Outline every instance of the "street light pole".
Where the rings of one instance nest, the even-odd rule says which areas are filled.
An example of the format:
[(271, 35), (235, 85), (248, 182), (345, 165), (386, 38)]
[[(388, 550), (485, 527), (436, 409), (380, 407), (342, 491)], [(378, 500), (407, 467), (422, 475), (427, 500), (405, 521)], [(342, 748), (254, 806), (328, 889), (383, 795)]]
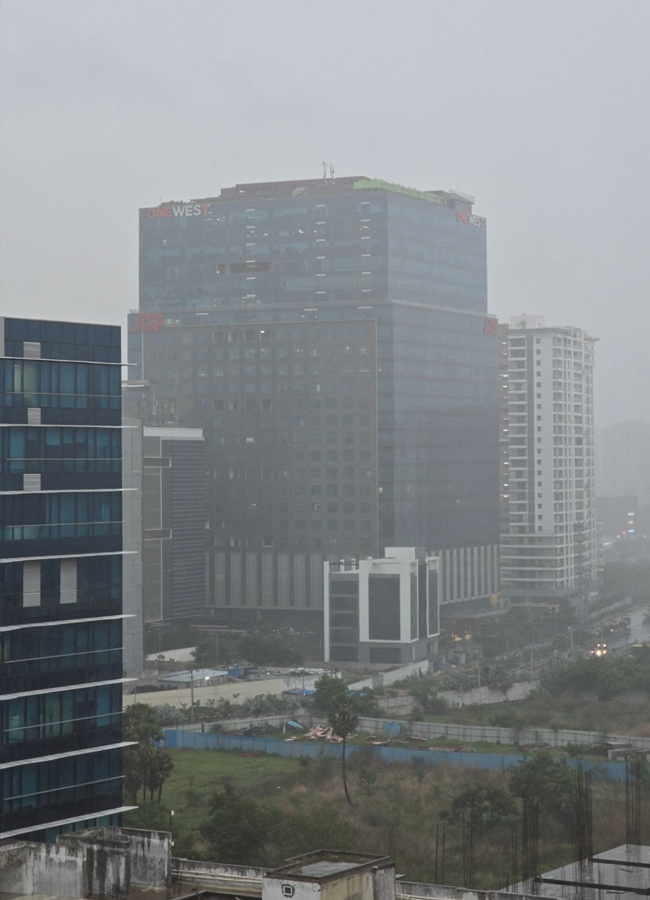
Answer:
[(192, 668), (190, 671), (191, 679), (190, 683), (191, 691), (191, 703), (190, 720), (192, 724), (194, 720), (194, 671)]

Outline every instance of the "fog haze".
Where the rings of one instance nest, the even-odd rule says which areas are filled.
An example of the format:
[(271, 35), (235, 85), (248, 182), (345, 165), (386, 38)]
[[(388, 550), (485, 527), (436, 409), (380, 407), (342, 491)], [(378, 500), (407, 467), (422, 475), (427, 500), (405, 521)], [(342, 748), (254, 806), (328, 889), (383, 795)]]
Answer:
[(364, 174), (424, 189), (454, 188), (476, 195), (475, 213), (488, 217), (490, 310), (502, 318), (522, 312), (542, 313), (548, 324), (579, 324), (601, 339), (597, 354), (597, 424), (650, 415), (649, 313), (650, 5), (646, 0), (547, 0), (525, 3), (520, 0), (330, 0), (329, 4), (291, 0), (195, 0), (185, 3), (166, 0), (3, 0), (1, 7), (1, 310), (5, 315), (102, 321), (124, 325), (127, 311), (137, 307), (137, 207), (215, 194), (234, 182), (319, 177), (324, 159), (341, 175)]

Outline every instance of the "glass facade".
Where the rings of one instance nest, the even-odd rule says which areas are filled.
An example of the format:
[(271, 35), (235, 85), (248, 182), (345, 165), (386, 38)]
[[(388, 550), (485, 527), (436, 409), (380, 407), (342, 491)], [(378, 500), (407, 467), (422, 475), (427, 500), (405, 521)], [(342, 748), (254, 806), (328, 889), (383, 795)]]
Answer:
[(120, 373), (120, 329), (111, 327), (0, 318), (0, 537), (0, 836), (53, 841), (59, 833), (105, 821), (117, 824), (122, 807), (122, 518)]
[[(241, 556), (233, 579), (229, 562), (244, 551), (319, 554), (325, 558), (374, 555), (385, 546), (418, 546), (437, 551), (475, 548), (480, 578), (471, 570), (456, 591), (443, 569), (441, 600), (488, 595), (497, 591), (496, 568), (491, 562), (498, 546), (498, 339), (487, 326), (486, 221), (472, 214), (471, 200), (459, 194), (414, 191), (358, 177), (324, 181), (236, 185), (216, 197), (140, 210), (140, 312), (129, 321), (129, 354), (135, 376), (150, 381), (155, 397), (152, 424), (172, 423), (204, 428), (213, 484), (209, 492), (212, 545), (227, 558), (220, 577), (213, 579), (212, 594), (225, 582), (232, 606), (251, 605), (246, 562)], [(256, 606), (281, 605), (281, 570), (274, 558), (271, 591), (259, 591)], [(291, 588), (285, 605), (297, 605)]]
[[(11, 817), (11, 825), (22, 829), (43, 828), (42, 818), (45, 807), (49, 815), (62, 819), (69, 818), (72, 810), (75, 816), (84, 816), (84, 825), (88, 826), (85, 816), (91, 814), (88, 818), (94, 818), (98, 807), (106, 809), (118, 808), (121, 804), (122, 792), (122, 773), (121, 750), (109, 750), (100, 752), (68, 757), (60, 761), (51, 761), (10, 768), (2, 775), (3, 813)], [(52, 834), (51, 840), (55, 839), (56, 834)]]
[(205, 547), (207, 512), (205, 484), (206, 460), (202, 431), (198, 429), (159, 429), (145, 428), (143, 436), (144, 469), (143, 488), (143, 529), (144, 545), (142, 557), (144, 569), (143, 592), (144, 622), (180, 619), (199, 619), (206, 614), (206, 556)]
[(383, 487), (381, 532), (383, 543), (444, 549), (498, 544), (498, 432), (497, 339), (484, 335), (484, 318), (394, 304), (390, 330), (390, 347), (382, 357), (379, 398), (386, 397), (385, 426), (379, 431), (380, 483)]
[(368, 186), (365, 179), (341, 179), (334, 183), (305, 183), (297, 196), (293, 187), (260, 190), (260, 186), (244, 186), (192, 204), (169, 204), (140, 211), (140, 309), (154, 311), (266, 306), (278, 304), (351, 303), (387, 298), (484, 313), (487, 287), (485, 259), (485, 220), (470, 215), (471, 203), (458, 195), (439, 196), (436, 203), (424, 202), (422, 197)]

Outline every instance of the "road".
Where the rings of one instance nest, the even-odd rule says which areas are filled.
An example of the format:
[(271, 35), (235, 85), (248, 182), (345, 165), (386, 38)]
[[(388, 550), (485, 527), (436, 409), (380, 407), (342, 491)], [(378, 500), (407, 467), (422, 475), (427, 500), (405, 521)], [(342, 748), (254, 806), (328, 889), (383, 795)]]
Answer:
[(610, 649), (629, 644), (650, 642), (650, 625), (644, 625), (643, 620), (646, 614), (648, 607), (645, 605), (629, 612), (625, 611), (614, 616), (612, 618), (617, 620), (625, 616), (629, 615), (631, 619), (631, 630), (630, 634), (620, 635), (609, 641), (606, 636), (604, 638)]

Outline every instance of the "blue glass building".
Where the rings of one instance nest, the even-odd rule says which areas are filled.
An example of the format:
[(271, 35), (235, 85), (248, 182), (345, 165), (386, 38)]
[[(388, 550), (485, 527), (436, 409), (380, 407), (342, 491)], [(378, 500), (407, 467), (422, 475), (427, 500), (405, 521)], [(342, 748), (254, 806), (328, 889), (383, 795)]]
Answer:
[(49, 842), (62, 832), (102, 824), (119, 824), (122, 810), (122, 641), (122, 518), (120, 328), (0, 317), (0, 630), (0, 838), (16, 836)]
[(204, 428), (210, 465), (209, 598), (225, 620), (248, 624), (258, 610), (288, 610), (290, 622), (298, 611), (322, 608), (318, 560), (377, 555), (385, 546), (418, 546), (441, 554), (441, 602), (485, 600), (498, 590), (498, 338), (487, 305), (486, 221), (472, 212), (472, 198), (454, 192), (414, 190), (360, 176), (341, 179), (244, 184), (222, 190), (219, 196), (183, 203), (172, 202), (140, 211), (140, 311), (129, 319), (129, 355), (136, 377), (149, 381), (156, 396), (153, 423)]

